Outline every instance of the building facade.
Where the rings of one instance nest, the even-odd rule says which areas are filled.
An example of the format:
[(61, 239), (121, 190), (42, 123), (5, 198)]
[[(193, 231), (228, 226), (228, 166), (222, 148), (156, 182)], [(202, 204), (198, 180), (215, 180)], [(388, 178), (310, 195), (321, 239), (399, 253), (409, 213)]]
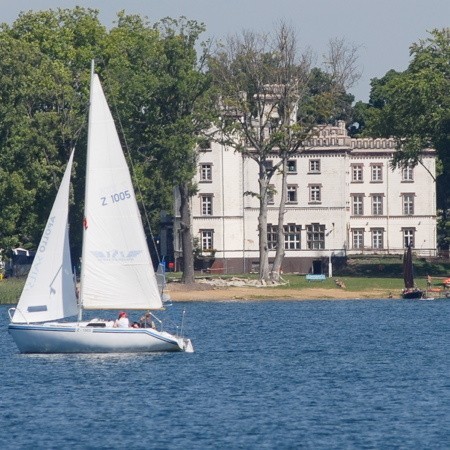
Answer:
[[(411, 244), (420, 256), (434, 256), (436, 252), (436, 226), (435, 151), (423, 150), (421, 165), (392, 170), (390, 164), (396, 145), (392, 139), (349, 138), (344, 122), (338, 122), (337, 126), (323, 127), (318, 134), (307, 143), (305, 150), (288, 161), (287, 198), (284, 231), (285, 258), (283, 265), (284, 272), (307, 273), (327, 273), (327, 261), (353, 254), (403, 254), (405, 247)], [(259, 200), (248, 192), (258, 192), (258, 166), (254, 161), (217, 143), (211, 143), (208, 148), (199, 149), (197, 180), (199, 190), (192, 202), (193, 235), (202, 259), (208, 263), (202, 267), (218, 273), (237, 273), (257, 271), (259, 258), (258, 239)], [(267, 220), (270, 259), (274, 257), (282, 174), (275, 174), (272, 181)], [(175, 230), (175, 257), (181, 257), (178, 236)], [(274, 154), (273, 165), (278, 161)]]

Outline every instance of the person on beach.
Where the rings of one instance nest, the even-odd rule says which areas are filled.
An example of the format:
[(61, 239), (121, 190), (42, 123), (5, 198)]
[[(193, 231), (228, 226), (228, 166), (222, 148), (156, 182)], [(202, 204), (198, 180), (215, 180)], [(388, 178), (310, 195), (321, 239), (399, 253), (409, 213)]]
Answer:
[(128, 317), (126, 312), (120, 312), (118, 318), (115, 322), (114, 327), (119, 328), (127, 328), (130, 326)]

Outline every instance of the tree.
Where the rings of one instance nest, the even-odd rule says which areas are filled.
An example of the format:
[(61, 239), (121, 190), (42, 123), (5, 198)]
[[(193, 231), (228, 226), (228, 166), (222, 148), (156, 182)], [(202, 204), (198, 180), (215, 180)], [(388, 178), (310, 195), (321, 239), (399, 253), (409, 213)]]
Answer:
[(84, 120), (87, 103), (87, 71), (83, 72), (83, 62), (86, 55), (92, 53), (95, 45), (105, 35), (105, 30), (98, 21), (95, 10), (73, 9), (21, 14), (11, 27), (4, 24), (0, 29), (0, 47), (3, 55), (0, 64), (0, 145), (2, 149), (0, 157), (0, 198), (2, 213), (0, 220), (0, 246), (9, 247), (19, 245), (36, 245), (51, 206), (52, 200), (70, 153), (80, 135)]
[(197, 166), (196, 147), (203, 138), (204, 131), (208, 129), (213, 119), (214, 98), (212, 94), (210, 76), (204, 71), (208, 55), (208, 46), (204, 45), (200, 57), (197, 56), (196, 45), (200, 35), (204, 30), (204, 25), (183, 18), (179, 20), (165, 19), (158, 26), (163, 36), (163, 44), (165, 59), (163, 66), (164, 76), (161, 81), (161, 86), (158, 98), (159, 119), (155, 124), (158, 128), (158, 139), (156, 143), (160, 160), (166, 169), (164, 172), (168, 178), (172, 179), (179, 193), (180, 203), (180, 227), (183, 257), (183, 272), (182, 281), (186, 283), (194, 283), (194, 251), (192, 231), (190, 201), (197, 188), (192, 182)]
[[(203, 55), (197, 60), (196, 43), (204, 27), (193, 21), (167, 19), (156, 25), (150, 24), (138, 16), (119, 13), (117, 25), (108, 33), (98, 20), (98, 11), (76, 7), (72, 10), (62, 9), (21, 14), (11, 27), (3, 24), (0, 29), (0, 47), (3, 56), (0, 62), (0, 164), (0, 248), (18, 245), (36, 246), (57, 189), (71, 150), (77, 143), (81, 149), (86, 147), (86, 123), (89, 94), (90, 61), (96, 58), (96, 70), (102, 79), (106, 94), (129, 154), (129, 162), (133, 165), (138, 195), (146, 206), (142, 212), (152, 211), (149, 222), (156, 228), (159, 219), (158, 211), (172, 207), (174, 186), (179, 186), (187, 206), (194, 187), (190, 185), (195, 169), (195, 148), (201, 130), (210, 126), (207, 95), (210, 78), (202, 71)], [(70, 222), (81, 225), (72, 227), (75, 258), (81, 254), (81, 232), (85, 158), (84, 151), (76, 152), (75, 170), (79, 176), (74, 178), (74, 201), (76, 208)], [(186, 280), (193, 281), (192, 254), (188, 208), (186, 209), (185, 254)]]
[(196, 47), (199, 37), (204, 30), (203, 25), (183, 18), (176, 20), (167, 18), (152, 26), (138, 16), (127, 16), (121, 12), (117, 27), (111, 31), (105, 74), (111, 82), (111, 89), (119, 99), (117, 106), (133, 152), (133, 158), (146, 204), (155, 212), (172, 207), (173, 188), (178, 189), (180, 201), (181, 233), (183, 256), (183, 282), (189, 283), (194, 282), (193, 249), (190, 204), (191, 197), (197, 188), (191, 183), (196, 170), (196, 147), (203, 130), (209, 128), (212, 119), (209, 97), (210, 84), (209, 77), (203, 70), (207, 49), (198, 57)]
[[(282, 176), (281, 193), (278, 214), (277, 237), (276, 251), (271, 273), (272, 281), (280, 282), (281, 269), (285, 253), (284, 248), (284, 221), (287, 192), (287, 167), (288, 159), (304, 150), (303, 141), (309, 136), (315, 132), (316, 125), (333, 123), (338, 120), (347, 120), (351, 113), (351, 104), (354, 98), (352, 95), (346, 93), (346, 88), (351, 86), (359, 77), (359, 73), (356, 69), (356, 48), (346, 47), (344, 41), (339, 39), (332, 39), (329, 43), (329, 53), (325, 63), (329, 70), (325, 72), (318, 68), (312, 68), (307, 79), (307, 88), (303, 95), (298, 91), (297, 97), (287, 101), (295, 108), (296, 114), (295, 119), (303, 125), (303, 135), (292, 136), (292, 132), (288, 131), (289, 138), (280, 140), (278, 146), (281, 165), (280, 168)], [(280, 30), (279, 38), (288, 44), (281, 43), (281, 48), (289, 50), (285, 61), (292, 59), (290, 55), (295, 47), (295, 35), (283, 26)], [(290, 118), (286, 117), (282, 121), (287, 124)], [(281, 108), (285, 112), (289, 112), (289, 108)]]
[(447, 228), (447, 234), (441, 239), (448, 247), (450, 225), (446, 225), (449, 207), (450, 181), (450, 95), (450, 29), (432, 31), (429, 38), (418, 42), (410, 47), (411, 60), (407, 70), (401, 73), (390, 71), (381, 79), (372, 81), (372, 89), (366, 123), (366, 133), (375, 136), (393, 136), (397, 142), (397, 150), (392, 161), (393, 167), (421, 164), (422, 150), (431, 147), (436, 149), (440, 164), (437, 178), (438, 206), (443, 214), (443, 223), (441, 230)]
[[(338, 97), (345, 93), (345, 81), (356, 74), (354, 65), (356, 49), (344, 46), (343, 41), (337, 40), (330, 42), (330, 53), (326, 61), (326, 75), (319, 71), (311, 72), (311, 54), (307, 51), (300, 54), (295, 34), (291, 28), (282, 22), (273, 34), (245, 31), (239, 36), (230, 36), (223, 47), (219, 49), (211, 63), (211, 71), (221, 96), (221, 113), (218, 127), (222, 132), (224, 144), (232, 147), (245, 157), (253, 160), (258, 166), (259, 191), (245, 193), (259, 198), (258, 230), (259, 238), (259, 278), (264, 282), (278, 279), (284, 254), (284, 218), (286, 179), (286, 165), (289, 158), (303, 151), (305, 138), (313, 131), (319, 117), (330, 120), (336, 107)], [(271, 190), (270, 181), (278, 170), (283, 174), (283, 186), (278, 221), (278, 236), (275, 261), (271, 272), (269, 267), (267, 235), (267, 219), (268, 197)], [(317, 93), (313, 92), (312, 74), (316, 76), (318, 86), (320, 75), (327, 87), (319, 88)], [(275, 155), (276, 163), (271, 164)]]

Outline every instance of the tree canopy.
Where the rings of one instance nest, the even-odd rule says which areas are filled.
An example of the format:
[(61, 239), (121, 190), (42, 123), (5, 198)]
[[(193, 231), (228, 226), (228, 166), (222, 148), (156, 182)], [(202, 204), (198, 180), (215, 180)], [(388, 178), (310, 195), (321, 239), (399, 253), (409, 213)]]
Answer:
[(0, 247), (7, 248), (16, 245), (36, 245), (71, 150), (77, 141), (84, 125), (87, 102), (88, 73), (85, 61), (94, 56), (106, 33), (105, 28), (98, 22), (96, 10), (74, 9), (21, 14), (11, 27), (3, 24), (0, 29), (0, 49), (2, 56), (0, 63), (0, 182)]
[[(105, 92), (122, 135), (139, 186), (138, 193), (150, 214), (153, 230), (158, 228), (160, 211), (173, 209), (173, 187), (192, 180), (195, 169), (195, 149), (200, 129), (210, 120), (204, 95), (209, 86), (208, 77), (197, 58), (196, 46), (204, 27), (196, 22), (181, 18), (177, 20), (167, 19), (153, 25), (137, 15), (126, 15), (120, 11), (115, 26), (109, 31), (99, 22), (97, 10), (77, 8), (24, 13), (10, 26), (3, 24), (0, 28), (0, 146), (2, 150), (0, 156), (0, 249), (19, 245), (33, 247), (37, 244), (72, 147), (77, 146), (75, 172), (83, 176), (85, 157), (87, 111), (89, 95), (90, 61), (96, 59), (96, 70), (102, 79)], [(81, 232), (82, 212), (83, 177), (74, 177), (73, 201), (76, 207), (71, 220), (75, 232), (72, 241), (76, 255), (80, 256)]]
[[(372, 80), (372, 87), (369, 104), (363, 111), (365, 126), (364, 132), (373, 136), (393, 136), (397, 141), (397, 149), (393, 161), (393, 166), (413, 165), (420, 164), (422, 150), (429, 147), (436, 149), (439, 163), (437, 176), (438, 205), (443, 213), (445, 222), (449, 207), (450, 179), (450, 28), (441, 30), (433, 30), (428, 38), (413, 44), (410, 48), (411, 61), (407, 69), (403, 72), (388, 71), (383, 78)], [(447, 223), (446, 235), (450, 237), (450, 227)], [(449, 238), (444, 236), (443, 241), (449, 242)]]

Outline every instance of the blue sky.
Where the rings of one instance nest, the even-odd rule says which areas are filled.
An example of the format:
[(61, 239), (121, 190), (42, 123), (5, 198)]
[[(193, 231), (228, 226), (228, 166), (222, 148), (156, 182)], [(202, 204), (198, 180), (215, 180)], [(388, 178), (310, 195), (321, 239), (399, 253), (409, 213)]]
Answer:
[(287, 0), (73, 0), (0, 0), (0, 22), (12, 23), (21, 11), (54, 9), (59, 7), (72, 8), (76, 5), (98, 9), (101, 21), (107, 26), (112, 25), (118, 11), (146, 16), (152, 22), (167, 16), (175, 18), (182, 16), (205, 23), (207, 31), (203, 37), (224, 38), (229, 34), (238, 33), (245, 29), (257, 31), (273, 29), (281, 19), (296, 29), (299, 41), (305, 48), (310, 47), (317, 56), (318, 62), (325, 52), (330, 38), (343, 38), (350, 44), (359, 46), (359, 64), (363, 74), (359, 82), (350, 91), (358, 100), (367, 101), (370, 93), (370, 79), (382, 77), (391, 68), (402, 72), (407, 68), (409, 60), (409, 46), (420, 39), (426, 38), (429, 30), (450, 26), (450, 0)]

